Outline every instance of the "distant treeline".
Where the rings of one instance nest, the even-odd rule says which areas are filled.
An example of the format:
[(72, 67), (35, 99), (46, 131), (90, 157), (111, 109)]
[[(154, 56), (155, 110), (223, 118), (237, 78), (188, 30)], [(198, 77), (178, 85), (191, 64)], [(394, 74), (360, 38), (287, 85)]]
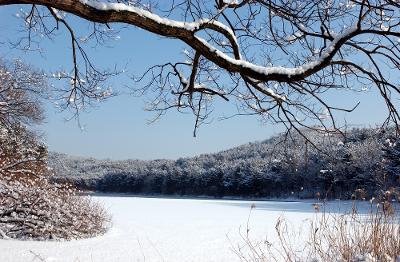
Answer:
[(80, 189), (107, 192), (147, 194), (213, 196), (286, 197), (290, 196), (305, 198), (319, 197), (350, 198), (357, 189), (363, 189), (369, 196), (392, 187), (399, 187), (398, 167), (400, 166), (400, 148), (390, 131), (381, 129), (353, 129), (344, 136), (337, 134), (321, 134), (315, 131), (308, 131), (309, 142), (298, 134), (288, 136), (280, 135), (262, 142), (251, 143), (214, 154), (205, 154), (191, 158), (183, 158), (176, 160), (160, 160), (146, 161), (136, 160), (114, 161), (72, 157), (63, 154), (51, 153), (48, 161), (55, 171), (55, 180), (72, 183)]

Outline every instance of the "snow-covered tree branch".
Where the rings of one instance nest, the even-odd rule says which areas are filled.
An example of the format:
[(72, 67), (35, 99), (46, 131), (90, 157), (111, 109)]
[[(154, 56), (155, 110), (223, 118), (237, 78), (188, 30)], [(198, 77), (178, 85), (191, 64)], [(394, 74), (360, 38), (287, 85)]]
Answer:
[[(31, 32), (39, 32), (49, 37), (61, 26), (65, 27), (71, 38), (73, 65), (72, 73), (58, 77), (70, 79), (71, 87), (65, 99), (67, 105), (80, 109), (86, 99), (103, 99), (111, 94), (98, 91), (97, 87), (115, 73), (96, 69), (86, 52), (67, 14), (73, 14), (93, 23), (93, 35), (101, 43), (103, 37), (96, 37), (103, 32), (97, 28), (102, 25), (108, 27), (119, 24), (130, 25), (164, 37), (178, 39), (189, 47), (184, 52), (186, 61), (174, 61), (152, 67), (135, 80), (144, 80), (142, 92), (152, 91), (154, 99), (148, 108), (162, 115), (167, 109), (190, 110), (196, 115), (196, 128), (205, 121), (212, 110), (213, 97), (218, 97), (228, 101), (237, 100), (240, 114), (255, 114), (277, 123), (283, 123), (288, 129), (315, 128), (338, 131), (339, 127), (334, 118), (337, 111), (351, 112), (357, 107), (358, 101), (348, 108), (334, 105), (327, 100), (327, 93), (336, 92), (346, 95), (346, 91), (362, 91), (369, 88), (375, 88), (387, 105), (388, 115), (385, 122), (398, 124), (400, 117), (394, 101), (400, 91), (393, 72), (398, 72), (400, 63), (399, 25), (400, 20), (398, 1), (383, 0), (313, 1), (272, 0), (232, 1), (219, 0), (211, 1), (174, 1), (167, 3), (144, 1), (46, 0), (0, 0), (0, 6), (23, 4), (31, 6), (31, 11), (25, 14), (25, 20), (29, 34), (27, 41), (32, 41)], [(53, 24), (47, 18), (53, 18)]]
[(43, 114), (41, 106), (40, 98), (44, 93), (47, 87), (44, 74), (42, 72), (33, 70), (28, 66), (17, 60), (13, 62), (0, 61), (0, 126), (5, 127), (10, 127), (17, 123), (31, 124), (40, 122), (43, 118)]

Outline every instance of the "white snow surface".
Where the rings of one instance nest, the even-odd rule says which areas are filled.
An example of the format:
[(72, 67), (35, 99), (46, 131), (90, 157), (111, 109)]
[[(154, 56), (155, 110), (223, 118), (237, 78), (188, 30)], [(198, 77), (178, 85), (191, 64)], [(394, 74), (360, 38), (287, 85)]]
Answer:
[[(63, 261), (96, 262), (105, 261), (109, 262), (120, 261), (207, 261), (230, 262), (239, 260), (232, 250), (232, 246), (243, 245), (239, 231), (245, 233), (252, 203), (257, 206), (251, 211), (249, 222), (250, 236), (256, 240), (261, 240), (268, 236), (268, 240), (273, 243), (277, 241), (274, 232), (275, 225), (279, 217), (283, 216), (290, 225), (299, 228), (306, 228), (310, 220), (317, 216), (312, 206), (313, 201), (254, 201), (220, 200), (171, 199), (161, 198), (149, 198), (121, 196), (95, 196), (94, 200), (100, 201), (113, 217), (113, 224), (109, 232), (102, 236), (90, 239), (61, 242), (51, 242), (4, 240), (0, 240), (0, 261), (14, 262), (19, 261)], [(334, 201), (327, 204), (328, 208), (334, 212), (351, 209), (351, 202)], [(307, 236), (307, 230), (301, 234), (297, 235), (295, 240), (299, 242)]]

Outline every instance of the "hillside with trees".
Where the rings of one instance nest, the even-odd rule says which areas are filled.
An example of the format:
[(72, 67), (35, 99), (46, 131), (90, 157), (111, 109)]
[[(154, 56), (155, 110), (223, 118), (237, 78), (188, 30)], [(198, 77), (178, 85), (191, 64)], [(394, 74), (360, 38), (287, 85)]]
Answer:
[(307, 135), (313, 140), (305, 140), (300, 134), (287, 136), (282, 134), (261, 142), (251, 143), (214, 154), (205, 154), (190, 158), (182, 158), (175, 160), (155, 160), (149, 161), (133, 160), (116, 161), (74, 157), (51, 152), (49, 161), (56, 174), (56, 181), (71, 182), (80, 189), (104, 192), (117, 192), (142, 194), (190, 195), (221, 197), (226, 196), (275, 197), (290, 197), (311, 198), (315, 197), (344, 198), (349, 199), (356, 191), (368, 195), (379, 194), (378, 190), (385, 190), (391, 187), (398, 187), (398, 174), (394, 171), (399, 168), (397, 156), (398, 146), (390, 130), (379, 129), (353, 129), (345, 135), (320, 133), (313, 131)]

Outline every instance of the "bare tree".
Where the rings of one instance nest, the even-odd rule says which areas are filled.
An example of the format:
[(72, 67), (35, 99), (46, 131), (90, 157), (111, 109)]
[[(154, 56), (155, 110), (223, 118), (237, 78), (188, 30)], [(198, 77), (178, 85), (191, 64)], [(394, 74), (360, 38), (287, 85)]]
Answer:
[(346, 108), (332, 104), (327, 97), (334, 92), (357, 91), (372, 88), (377, 89), (387, 106), (388, 114), (385, 123), (394, 123), (397, 127), (400, 117), (394, 99), (400, 92), (395, 75), (399, 70), (400, 2), (392, 0), (306, 0), (301, 1), (287, 0), (189, 0), (157, 1), (123, 0), (115, 2), (88, 0), (0, 0), (0, 5), (30, 4), (30, 11), (25, 13), (25, 22), (29, 33), (24, 42), (33, 43), (35, 34), (42, 34), (50, 37), (61, 26), (66, 28), (71, 38), (73, 66), (71, 72), (60, 74), (58, 78), (68, 78), (72, 84), (63, 98), (67, 105), (78, 109), (89, 99), (103, 99), (111, 93), (97, 89), (114, 72), (98, 70), (94, 67), (67, 14), (76, 15), (92, 23), (94, 31), (88, 37), (102, 43), (108, 34), (106, 29), (117, 23), (138, 27), (161, 36), (178, 39), (188, 46), (185, 61), (173, 61), (151, 67), (135, 80), (144, 82), (141, 92), (151, 91), (154, 99), (148, 108), (160, 116), (170, 108), (192, 111), (196, 117), (195, 129), (205, 122), (211, 111), (214, 97), (237, 102), (238, 114), (253, 114), (274, 122), (284, 124), (288, 130), (307, 128), (335, 132), (341, 129), (334, 117), (338, 111), (351, 112), (359, 104), (354, 100), (354, 107)]
[(43, 111), (41, 105), (40, 98), (47, 87), (47, 82), (46, 84), (44, 73), (39, 71), (34, 70), (20, 61), (8, 62), (0, 60), (0, 128), (10, 128), (20, 123), (27, 124), (32, 124), (41, 122), (43, 119)]

